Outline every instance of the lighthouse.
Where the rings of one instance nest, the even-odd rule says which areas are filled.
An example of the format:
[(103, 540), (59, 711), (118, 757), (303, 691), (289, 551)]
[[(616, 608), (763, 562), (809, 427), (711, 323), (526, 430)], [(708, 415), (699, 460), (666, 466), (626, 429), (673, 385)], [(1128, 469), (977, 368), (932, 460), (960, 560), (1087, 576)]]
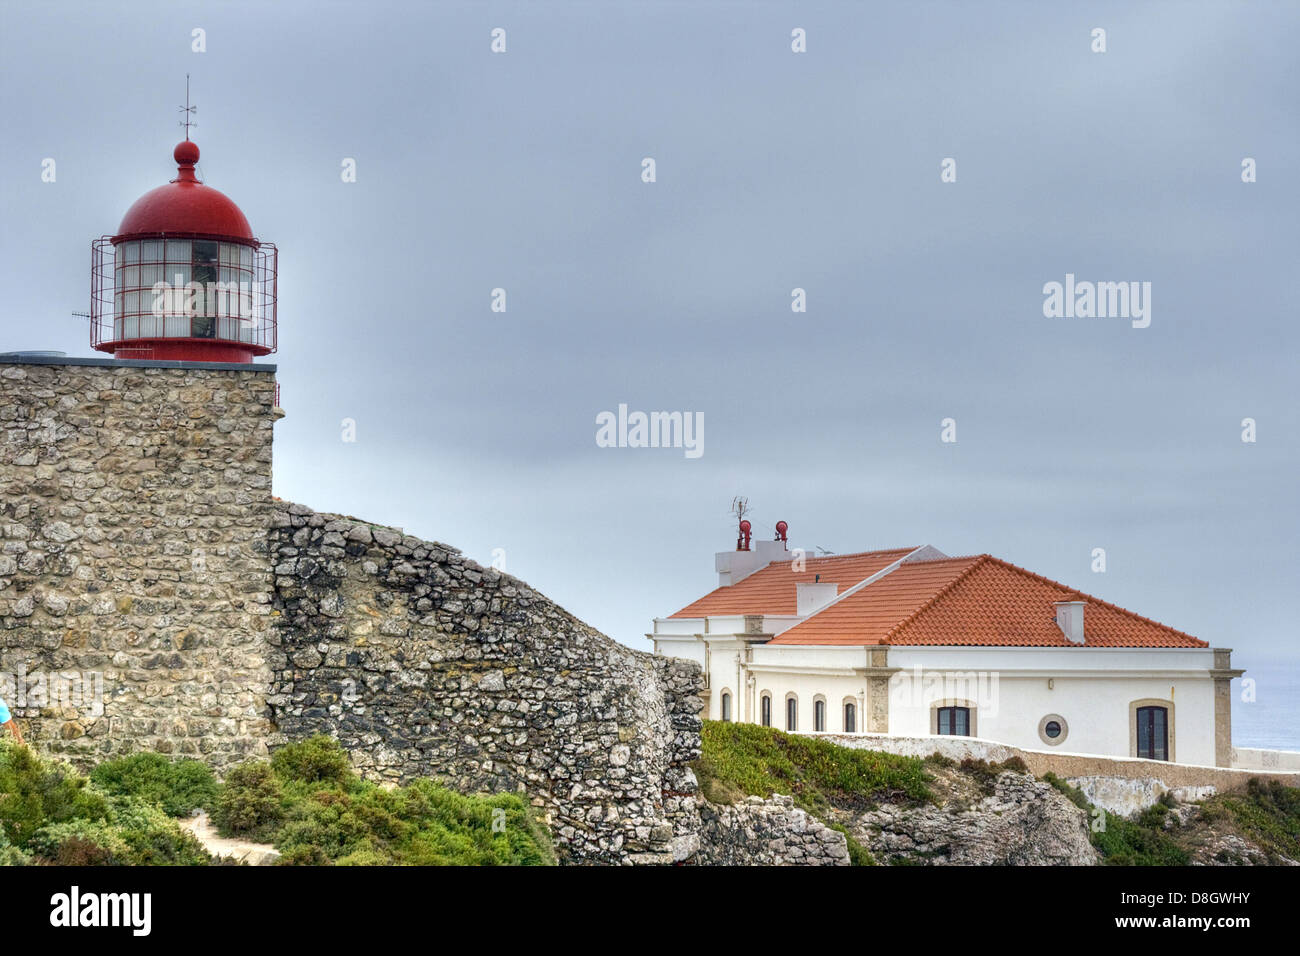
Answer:
[(144, 194), (127, 210), (115, 235), (101, 237), (92, 243), (91, 344), (94, 349), (112, 354), (115, 358), (199, 362), (249, 363), (276, 350), (276, 247), (255, 237), (243, 212), (229, 197), (198, 179), (199, 146), (186, 137), (172, 152), (178, 170), (175, 179)]

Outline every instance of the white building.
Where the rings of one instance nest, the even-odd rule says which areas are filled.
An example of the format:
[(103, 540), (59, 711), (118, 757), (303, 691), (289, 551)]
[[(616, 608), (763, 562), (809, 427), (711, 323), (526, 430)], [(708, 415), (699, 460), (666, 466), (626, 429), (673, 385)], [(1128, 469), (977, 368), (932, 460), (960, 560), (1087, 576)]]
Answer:
[(777, 541), (716, 555), (719, 587), (676, 613), (654, 621), (654, 652), (698, 661), (706, 674), (706, 718), (757, 723), (792, 731), (970, 735), (1030, 749), (1140, 757), (1212, 766), (1231, 766), (1230, 680), (1243, 672), (1230, 667), (1231, 652), (985, 554), (951, 559), (931, 546), (809, 558)]

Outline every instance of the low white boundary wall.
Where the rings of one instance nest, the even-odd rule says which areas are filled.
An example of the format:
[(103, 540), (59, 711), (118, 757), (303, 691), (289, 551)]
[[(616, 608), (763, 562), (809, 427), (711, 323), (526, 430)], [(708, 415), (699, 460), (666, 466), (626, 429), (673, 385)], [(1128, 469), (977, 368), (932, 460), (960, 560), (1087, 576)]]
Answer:
[(1233, 748), (1232, 755), (1233, 767), (1242, 769), (1265, 770), (1300, 771), (1300, 752), (1292, 751), (1240, 748)]

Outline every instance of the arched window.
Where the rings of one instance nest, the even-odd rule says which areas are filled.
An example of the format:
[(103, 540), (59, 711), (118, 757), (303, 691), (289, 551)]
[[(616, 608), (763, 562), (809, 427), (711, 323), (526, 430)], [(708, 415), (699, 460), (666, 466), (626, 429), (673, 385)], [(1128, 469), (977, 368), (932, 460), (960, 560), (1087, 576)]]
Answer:
[(823, 732), (826, 730), (826, 704), (823, 698), (814, 700), (814, 731)]
[(769, 693), (764, 692), (761, 697), (760, 704), (760, 719), (762, 726), (768, 727), (772, 727), (772, 699)]
[(856, 703), (847, 701), (844, 705), (843, 726), (845, 733), (856, 733)]
[(721, 695), (721, 720), (725, 722), (731, 720), (731, 697), (730, 693), (724, 691)]
[(793, 732), (797, 730), (798, 705), (797, 698), (791, 694), (786, 700), (786, 731)]
[(1130, 755), (1151, 760), (1176, 761), (1176, 718), (1174, 701), (1170, 699), (1145, 698), (1129, 702)]

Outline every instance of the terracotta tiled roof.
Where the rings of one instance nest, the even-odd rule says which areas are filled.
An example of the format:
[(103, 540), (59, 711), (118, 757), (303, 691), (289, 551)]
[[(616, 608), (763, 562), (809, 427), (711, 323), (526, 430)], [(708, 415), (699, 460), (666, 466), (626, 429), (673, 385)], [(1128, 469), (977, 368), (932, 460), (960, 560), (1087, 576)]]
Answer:
[(1084, 600), (1085, 647), (1207, 647), (1206, 642), (990, 556), (983, 555), (907, 564), (774, 638), (772, 644), (1043, 646), (1072, 646), (1055, 623), (1055, 602)]
[(905, 564), (850, 596), (816, 613), (803, 622), (777, 636), (770, 644), (846, 644), (850, 645), (887, 643), (887, 637), (900, 623), (936, 597), (981, 559), (976, 556)]
[(915, 547), (890, 550), (806, 558), (803, 571), (791, 571), (791, 562), (774, 562), (746, 577), (736, 584), (720, 587), (670, 616), (674, 618), (695, 618), (720, 615), (739, 614), (795, 615), (797, 608), (796, 583), (813, 583), (820, 574), (822, 583), (836, 583), (841, 593), (910, 553)]

